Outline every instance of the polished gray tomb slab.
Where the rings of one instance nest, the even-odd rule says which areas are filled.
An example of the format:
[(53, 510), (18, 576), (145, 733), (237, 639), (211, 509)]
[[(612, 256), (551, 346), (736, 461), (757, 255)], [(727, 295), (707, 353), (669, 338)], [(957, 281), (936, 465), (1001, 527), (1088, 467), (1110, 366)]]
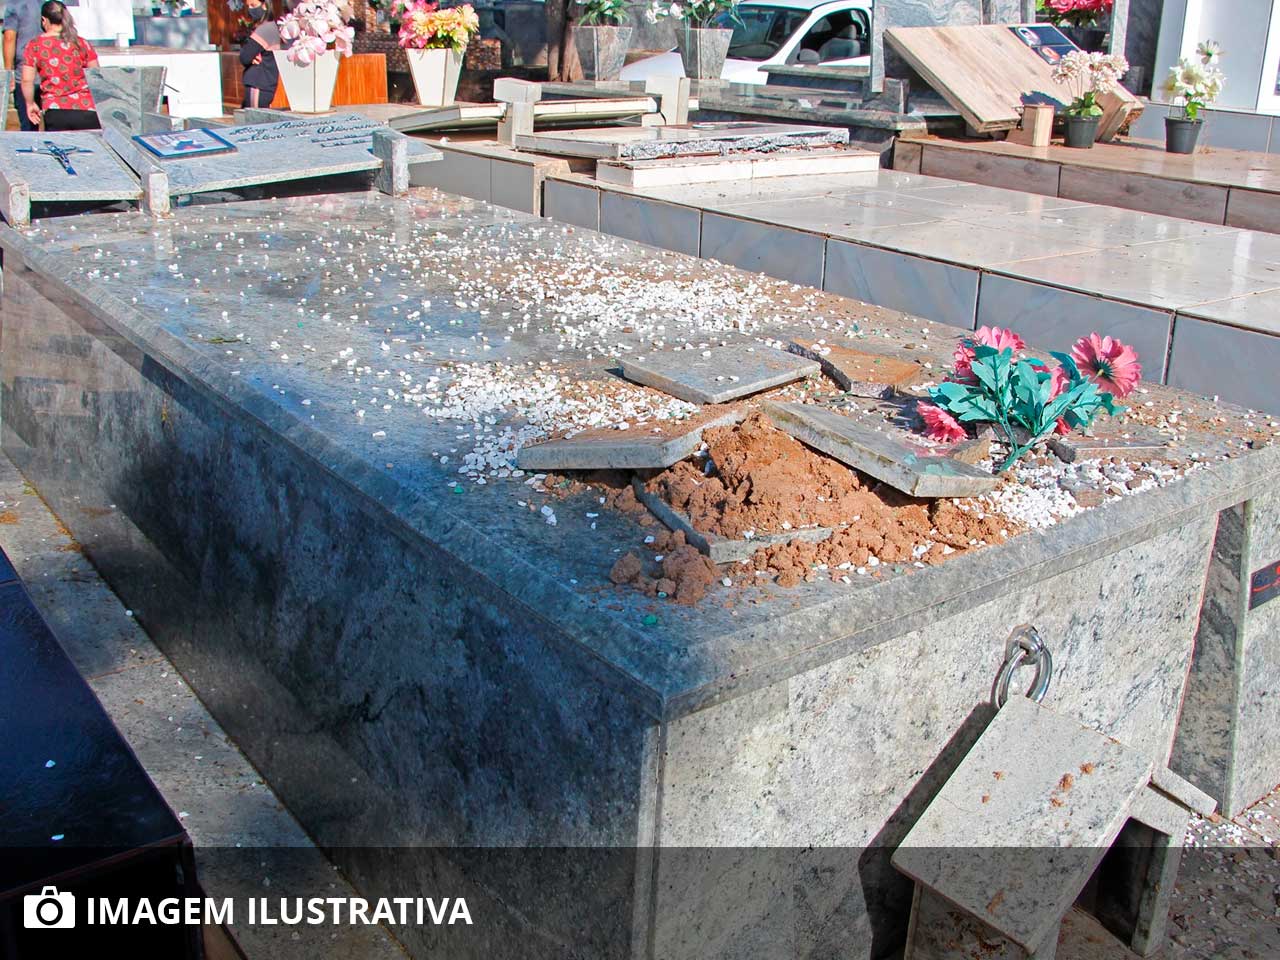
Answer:
[(340, 114), (319, 118), (301, 118), (269, 123), (217, 127), (216, 133), (235, 147), (232, 151), (214, 154), (162, 159), (139, 145), (121, 146), (123, 157), (141, 174), (158, 170), (166, 175), (171, 196), (179, 196), (317, 177), (383, 169), (383, 160), (374, 150), (374, 132), (404, 140), (404, 162), (410, 165), (440, 159), (438, 152), (426, 144), (387, 129), (385, 125), (356, 114)]
[[(402, 198), (350, 193), (183, 208), (159, 224), (137, 214), (83, 217), (24, 234), (5, 229), (0, 331), (4, 446), (301, 822), (368, 896), (447, 888), (485, 919), (472, 932), (397, 926), (397, 937), (419, 955), (560, 957), (568, 941), (590, 956), (741, 957), (803, 950), (877, 956), (904, 936), (906, 889), (886, 858), (990, 718), (985, 703), (1012, 625), (1031, 621), (1054, 650), (1053, 708), (1161, 760), (1171, 747), (1217, 513), (1274, 484), (1280, 458), (1272, 447), (1209, 462), (1180, 481), (930, 569), (894, 568), (860, 582), (749, 587), (741, 603), (726, 589), (689, 608), (610, 586), (608, 568), (648, 527), (600, 508), (594, 492), (555, 500), (556, 525), (528, 507), (527, 477), (461, 483), (456, 464), (479, 438), (523, 426), (508, 408), (484, 407), (460, 420), (448, 415), (449, 392), (486, 373), (545, 363), (562, 375), (616, 384), (592, 340), (565, 346), (563, 304), (477, 294), (519, 264), (546, 264), (553, 250), (610, 269), (624, 298), (651, 282), (679, 300), (715, 277), (760, 287), (759, 277), (429, 191)], [(815, 338), (819, 319), (784, 308), (779, 287), (737, 343)], [(535, 847), (596, 848), (598, 860), (576, 852), (530, 881)], [(917, 339), (919, 322), (886, 314), (874, 329), (889, 342)], [(421, 407), (402, 398), (402, 374), (432, 385), (438, 399)], [(915, 354), (940, 365), (954, 342), (939, 334)], [(633, 350), (646, 344), (643, 333), (617, 333)], [(501, 316), (529, 311), (527, 327)], [(676, 313), (667, 323), (694, 335)]]
[(96, 132), (23, 132), (13, 131), (0, 138), (0, 213), (10, 225), (23, 225), (30, 221), (30, 202), (50, 202), (57, 203), (126, 200), (136, 200), (143, 194), (138, 180)]

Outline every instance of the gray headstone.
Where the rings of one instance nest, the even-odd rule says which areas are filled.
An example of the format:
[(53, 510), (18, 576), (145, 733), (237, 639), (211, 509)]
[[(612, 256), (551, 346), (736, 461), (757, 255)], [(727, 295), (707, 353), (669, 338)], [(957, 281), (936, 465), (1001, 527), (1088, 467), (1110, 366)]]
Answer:
[(743, 419), (740, 411), (731, 411), (711, 418), (697, 417), (666, 427), (658, 425), (662, 432), (656, 435), (647, 431), (647, 424), (628, 430), (590, 430), (576, 436), (523, 446), (517, 455), (517, 465), (524, 470), (599, 469), (636, 469), (665, 468), (691, 455), (699, 448), (703, 431), (709, 428), (735, 423)]
[[(0, 136), (0, 211), (11, 225), (23, 224), (29, 221), (29, 201), (62, 202), (133, 200), (140, 198), (142, 190), (138, 180), (98, 133), (85, 131), (63, 132), (27, 132), (13, 131)], [(63, 151), (70, 170), (54, 155)]]
[(627, 359), (622, 362), (622, 373), (627, 379), (656, 388), (680, 399), (695, 403), (721, 403), (817, 374), (820, 368), (817, 362), (762, 345), (751, 346), (739, 344), (702, 351), (695, 349), (663, 352), (649, 355), (642, 359)]
[(104, 129), (114, 128), (130, 134), (150, 132), (146, 116), (159, 114), (166, 71), (164, 66), (100, 66), (86, 70), (86, 77), (100, 121)]
[[(373, 151), (373, 132), (388, 129), (383, 125), (352, 113), (331, 116), (217, 128), (217, 133), (236, 147), (233, 152), (158, 160), (168, 177), (171, 195), (178, 196), (338, 174), (379, 170), (383, 162)], [(440, 152), (420, 141), (410, 139), (405, 142), (405, 164), (412, 164), (440, 159)]]
[(802, 442), (913, 497), (962, 497), (978, 495), (994, 488), (999, 480), (979, 468), (949, 457), (945, 447), (929, 447), (904, 431), (891, 428), (879, 432), (842, 414), (817, 406), (794, 403), (766, 402), (763, 409), (776, 426)]

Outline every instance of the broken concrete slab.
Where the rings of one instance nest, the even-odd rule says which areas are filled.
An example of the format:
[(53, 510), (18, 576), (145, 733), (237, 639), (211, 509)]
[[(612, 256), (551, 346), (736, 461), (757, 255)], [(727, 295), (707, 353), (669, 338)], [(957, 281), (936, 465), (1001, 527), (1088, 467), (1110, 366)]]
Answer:
[(1153, 774), (1151, 782), (1153, 786), (1189, 809), (1205, 817), (1212, 815), (1218, 809), (1216, 800), (1167, 767), (1158, 765)]
[(998, 481), (996, 477), (977, 467), (951, 457), (946, 447), (931, 447), (905, 431), (890, 433), (873, 429), (851, 418), (819, 406), (794, 403), (765, 402), (764, 409), (776, 426), (802, 442), (913, 497), (962, 497), (978, 495), (994, 488)]
[(633, 490), (638, 500), (672, 531), (682, 531), (687, 541), (709, 557), (716, 564), (732, 563), (749, 558), (762, 548), (802, 540), (820, 542), (829, 538), (835, 531), (830, 528), (803, 528), (771, 534), (761, 534), (748, 539), (729, 539), (695, 530), (688, 516), (672, 507), (659, 496), (647, 490), (639, 477), (632, 480)]
[(1079, 460), (1111, 457), (1115, 456), (1130, 459), (1157, 459), (1177, 456), (1168, 446), (1167, 440), (1155, 431), (1132, 424), (1106, 424), (1092, 427), (1090, 434), (1071, 434), (1063, 436), (1052, 436), (1048, 442), (1050, 449), (1063, 461), (1069, 463)]
[(818, 363), (774, 348), (761, 345), (736, 344), (707, 350), (679, 350), (648, 355), (643, 359), (625, 359), (621, 366), (623, 376), (632, 381), (647, 385), (689, 402), (704, 404), (723, 403), (816, 374), (821, 370)]
[(892, 864), (922, 887), (982, 921), (1032, 955), (1046, 944), (1128, 819), (1133, 800), (1151, 782), (1153, 758), (1020, 696), (1006, 703), (894, 853)]
[(790, 352), (818, 362), (823, 372), (846, 392), (863, 397), (882, 399), (889, 397), (895, 389), (901, 389), (928, 378), (920, 364), (825, 342), (797, 339), (787, 345)]
[(517, 466), (523, 470), (600, 469), (634, 469), (665, 468), (692, 454), (700, 447), (702, 434), (707, 428), (738, 423), (744, 415), (740, 410), (711, 410), (680, 421), (667, 421), (651, 426), (659, 432), (651, 432), (649, 423), (627, 430), (605, 429), (588, 430), (572, 436), (524, 446), (517, 454)]

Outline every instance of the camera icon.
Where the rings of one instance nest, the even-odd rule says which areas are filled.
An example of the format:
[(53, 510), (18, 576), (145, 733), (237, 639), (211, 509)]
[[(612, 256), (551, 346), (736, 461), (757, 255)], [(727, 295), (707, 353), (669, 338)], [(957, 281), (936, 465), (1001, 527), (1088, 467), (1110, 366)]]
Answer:
[(55, 886), (44, 886), (39, 894), (25, 895), (23, 911), (25, 928), (47, 928), (54, 929), (75, 927), (76, 902), (74, 894), (70, 892), (59, 892)]

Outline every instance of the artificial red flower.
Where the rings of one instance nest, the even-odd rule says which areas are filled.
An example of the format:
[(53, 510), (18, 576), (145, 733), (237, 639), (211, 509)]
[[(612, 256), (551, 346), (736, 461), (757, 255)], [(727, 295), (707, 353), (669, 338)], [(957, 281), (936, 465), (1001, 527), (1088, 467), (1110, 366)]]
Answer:
[(1072, 348), (1071, 355), (1083, 373), (1095, 381), (1100, 388), (1121, 398), (1132, 392), (1141, 378), (1141, 367), (1135, 351), (1129, 346), (1109, 336), (1104, 337), (1095, 332), (1076, 341)]
[(1011, 330), (995, 327), (984, 326), (977, 329), (973, 337), (961, 341), (957, 346), (953, 355), (954, 372), (953, 379), (958, 382), (973, 382), (971, 365), (975, 355), (974, 344), (980, 344), (999, 350), (1010, 349), (1014, 351), (1025, 349), (1025, 343), (1021, 337)]
[(964, 429), (952, 415), (939, 407), (926, 403), (917, 403), (917, 411), (925, 423), (925, 435), (935, 441), (946, 443), (953, 443), (966, 439), (967, 435)]

